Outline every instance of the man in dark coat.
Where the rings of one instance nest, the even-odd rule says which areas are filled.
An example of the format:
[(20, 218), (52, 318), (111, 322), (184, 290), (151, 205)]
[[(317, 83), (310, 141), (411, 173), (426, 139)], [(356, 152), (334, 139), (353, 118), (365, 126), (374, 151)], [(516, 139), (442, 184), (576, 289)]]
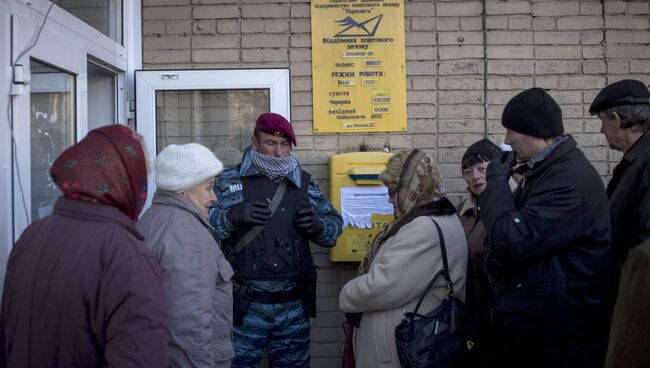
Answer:
[(646, 134), (650, 128), (650, 92), (642, 82), (635, 80), (622, 80), (606, 87), (596, 96), (590, 108), (590, 114), (597, 115), (601, 122), (601, 132), (605, 135), (610, 148), (625, 153), (620, 162), (614, 170), (612, 178), (607, 187), (612, 221), (612, 239), (614, 267), (618, 276), (627, 255), (632, 248), (650, 237), (650, 134)]
[[(497, 153), (487, 168), (487, 186), (479, 201), (491, 251), (490, 264), (494, 281), (492, 317), (493, 338), (499, 365), (509, 367), (597, 367), (603, 364), (608, 317), (607, 302), (610, 278), (610, 227), (607, 197), (601, 178), (579, 149), (571, 136), (564, 135), (560, 108), (548, 93), (538, 87), (520, 93), (510, 100), (503, 110), (502, 125), (507, 129), (505, 143), (511, 145), (514, 151)], [(517, 159), (521, 164), (518, 169), (524, 176), (513, 194), (507, 182)]]
[(51, 177), (64, 194), (55, 204), (53, 214), (29, 226), (12, 249), (8, 263), (0, 315), (0, 367), (168, 367), (165, 298), (159, 266), (144, 246), (143, 237), (135, 228), (135, 222), (145, 203), (147, 187), (146, 157), (137, 135), (125, 126), (113, 125), (91, 131), (86, 138), (62, 153), (51, 166)]

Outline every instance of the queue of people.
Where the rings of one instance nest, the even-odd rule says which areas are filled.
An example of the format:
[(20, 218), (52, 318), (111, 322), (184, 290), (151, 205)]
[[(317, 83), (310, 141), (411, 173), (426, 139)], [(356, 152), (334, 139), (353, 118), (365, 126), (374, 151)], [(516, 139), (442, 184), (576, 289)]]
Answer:
[[(316, 315), (316, 271), (309, 244), (332, 248), (342, 231), (342, 218), (292, 152), (297, 140), (291, 124), (281, 115), (266, 112), (257, 119), (250, 144), (237, 167), (226, 168), (209, 149), (199, 144), (171, 145), (160, 151), (155, 163), (157, 188), (151, 206), (137, 221), (146, 203), (148, 162), (141, 138), (127, 127), (116, 125), (96, 129), (56, 158), (50, 175), (62, 193), (51, 216), (29, 225), (13, 248), (8, 262), (0, 314), (0, 367), (66, 366), (171, 367), (258, 367), (265, 352), (271, 367), (308, 367), (310, 363), (310, 318)], [(625, 79), (603, 88), (588, 110), (602, 121), (601, 131), (612, 149), (624, 152), (607, 187), (570, 135), (565, 134), (560, 106), (544, 89), (530, 88), (513, 97), (504, 108), (501, 120), (509, 152), (485, 138), (471, 145), (463, 155), (460, 170), (469, 194), (456, 208), (446, 196), (444, 181), (431, 155), (417, 149), (394, 153), (381, 176), (396, 218), (376, 235), (354, 277), (342, 287), (339, 306), (355, 327), (352, 343), (356, 368), (400, 367), (394, 328), (418, 305), (425, 312), (440, 307), (452, 286), (455, 297), (464, 300), (478, 338), (473, 367), (647, 367), (650, 363), (650, 188), (650, 92), (642, 82)], [(448, 263), (450, 286), (441, 279), (424, 295), (429, 278), (443, 267), (443, 255)]]

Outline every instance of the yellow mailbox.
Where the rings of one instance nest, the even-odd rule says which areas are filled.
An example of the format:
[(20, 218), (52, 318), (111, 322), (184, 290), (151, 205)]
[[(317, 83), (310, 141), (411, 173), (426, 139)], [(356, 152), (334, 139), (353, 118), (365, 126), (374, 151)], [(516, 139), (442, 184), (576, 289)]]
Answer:
[(387, 189), (379, 179), (378, 175), (386, 169), (386, 163), (393, 153), (375, 152), (355, 152), (335, 155), (330, 158), (330, 191), (331, 203), (341, 214), (344, 221), (342, 234), (338, 239), (336, 246), (330, 250), (330, 261), (358, 261), (362, 260), (369, 246), (377, 233), (394, 219), (393, 208), (388, 201)]

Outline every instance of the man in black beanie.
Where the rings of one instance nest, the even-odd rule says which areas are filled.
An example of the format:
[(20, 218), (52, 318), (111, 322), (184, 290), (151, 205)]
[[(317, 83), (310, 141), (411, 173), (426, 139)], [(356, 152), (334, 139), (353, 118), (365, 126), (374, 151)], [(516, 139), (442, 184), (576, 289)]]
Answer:
[[(513, 97), (505, 106), (502, 116), (502, 124), (506, 129), (505, 143), (513, 147), (514, 152), (500, 152), (495, 155), (487, 169), (487, 187), (478, 199), (490, 249), (490, 273), (494, 280), (492, 316), (493, 341), (499, 367), (597, 367), (603, 364), (609, 318), (607, 304), (610, 281), (610, 225), (607, 198), (601, 178), (579, 149), (573, 137), (564, 134), (560, 107), (547, 92), (539, 88), (531, 88)], [(514, 193), (510, 189), (508, 181), (516, 161), (521, 163), (523, 177)]]
[(613, 172), (613, 176), (607, 187), (612, 221), (613, 259), (617, 275), (621, 269), (628, 252), (634, 247), (650, 237), (650, 134), (646, 134), (650, 128), (650, 91), (641, 81), (627, 79), (608, 85), (596, 96), (589, 110), (592, 115), (597, 115), (601, 122), (601, 132), (605, 135), (610, 148), (625, 153)]

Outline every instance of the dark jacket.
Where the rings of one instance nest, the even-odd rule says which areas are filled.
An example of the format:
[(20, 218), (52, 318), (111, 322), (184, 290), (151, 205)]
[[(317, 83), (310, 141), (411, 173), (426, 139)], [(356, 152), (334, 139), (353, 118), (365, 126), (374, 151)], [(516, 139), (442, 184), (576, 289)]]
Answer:
[(135, 229), (133, 221), (116, 207), (60, 197), (57, 201), (52, 215), (28, 227), (12, 250), (8, 264), (0, 317), (1, 366), (18, 367), (167, 367), (166, 328), (166, 307), (159, 266), (144, 246), (142, 235)]
[(650, 238), (642, 244), (634, 248), (630, 253), (624, 265), (609, 337), (609, 343), (605, 368), (646, 368), (650, 366)]
[(556, 145), (554, 150), (544, 159), (525, 172), (522, 185), (512, 194), (506, 180), (490, 180), (479, 201), (491, 249), (491, 265), (495, 283), (492, 316), (492, 327), (496, 351), (501, 366), (536, 367), (588, 367), (602, 365), (608, 324), (607, 301), (610, 284), (610, 227), (607, 197), (600, 177), (579, 149), (571, 136)]
[(607, 186), (612, 220), (612, 231), (613, 259), (616, 269), (619, 273), (629, 251), (635, 246), (650, 237), (650, 134), (646, 133), (626, 152), (621, 161), (614, 170), (612, 179)]
[(468, 245), (468, 259), (466, 293), (465, 303), (471, 313), (477, 328), (486, 341), (489, 339), (489, 324), (490, 282), (487, 267), (487, 250), (485, 244), (486, 231), (482, 221), (480, 212), (476, 204), (475, 198), (471, 193), (458, 207), (458, 214), (466, 236)]

